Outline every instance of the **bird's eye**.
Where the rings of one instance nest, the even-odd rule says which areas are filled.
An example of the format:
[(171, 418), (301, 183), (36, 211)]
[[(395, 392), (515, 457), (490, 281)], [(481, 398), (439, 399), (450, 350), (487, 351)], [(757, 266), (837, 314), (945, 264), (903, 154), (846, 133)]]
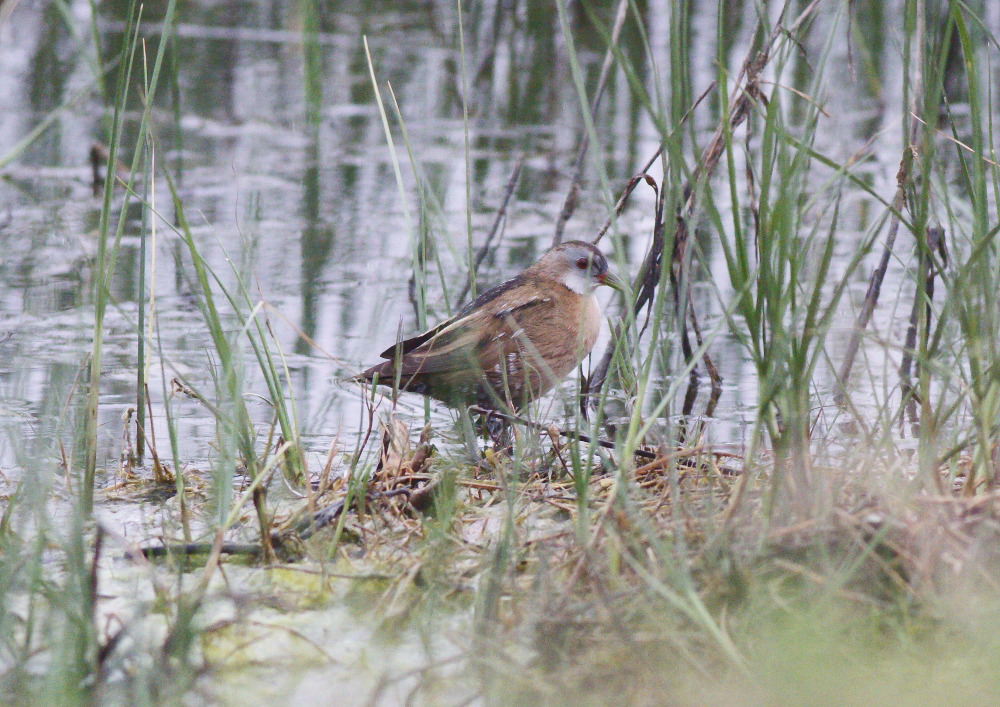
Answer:
[(580, 257), (576, 262), (577, 267), (582, 270), (586, 270), (589, 264), (589, 259)]

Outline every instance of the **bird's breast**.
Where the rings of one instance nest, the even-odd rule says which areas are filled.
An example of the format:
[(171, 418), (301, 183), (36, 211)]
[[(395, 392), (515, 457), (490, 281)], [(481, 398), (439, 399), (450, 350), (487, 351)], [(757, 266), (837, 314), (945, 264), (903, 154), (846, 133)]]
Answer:
[(592, 349), (596, 342), (599, 333), (602, 316), (600, 306), (596, 296), (592, 294), (587, 299), (585, 309), (584, 320), (581, 324), (582, 340), (582, 356), (586, 356)]
[(529, 336), (535, 348), (556, 382), (566, 376), (592, 349), (600, 332), (601, 312), (595, 296), (574, 295), (564, 297), (544, 320), (535, 322)]

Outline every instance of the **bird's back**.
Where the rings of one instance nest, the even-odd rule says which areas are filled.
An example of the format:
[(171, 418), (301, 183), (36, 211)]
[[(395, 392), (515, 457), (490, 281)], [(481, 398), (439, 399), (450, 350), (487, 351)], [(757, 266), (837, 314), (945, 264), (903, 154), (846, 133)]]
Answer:
[(546, 393), (568, 374), (593, 347), (600, 325), (599, 309), (593, 296), (582, 296), (561, 285), (534, 281), (527, 272), (485, 293), (456, 317), (431, 330), (388, 349), (382, 354), (390, 359), (363, 372), (358, 378), (394, 387), (402, 390), (424, 394), (451, 405), (475, 404), (492, 408), (519, 408)]

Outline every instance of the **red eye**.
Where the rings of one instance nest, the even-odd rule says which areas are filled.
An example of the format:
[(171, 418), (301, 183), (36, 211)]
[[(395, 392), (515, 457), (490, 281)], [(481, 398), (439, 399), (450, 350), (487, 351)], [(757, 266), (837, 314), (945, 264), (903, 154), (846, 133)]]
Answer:
[(576, 262), (577, 267), (582, 270), (586, 270), (589, 264), (588, 258), (579, 258)]

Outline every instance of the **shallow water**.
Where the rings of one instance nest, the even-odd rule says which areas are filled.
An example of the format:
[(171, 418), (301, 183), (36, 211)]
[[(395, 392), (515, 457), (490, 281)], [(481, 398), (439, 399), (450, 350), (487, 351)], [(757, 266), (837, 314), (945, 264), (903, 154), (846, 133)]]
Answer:
[[(555, 8), (522, 8), (511, 16), (489, 3), (471, 8), (464, 26), (467, 51), (464, 79), (453, 4), (351, 3), (321, 9), (313, 36), (297, 5), (226, 2), (184, 5), (153, 114), (159, 174), (169, 167), (202, 252), (213, 270), (232, 284), (232, 262), (272, 310), (272, 324), (287, 360), (307, 445), (322, 454), (331, 435), (356, 435), (360, 422), (359, 390), (344, 381), (397, 336), (420, 329), (407, 294), (415, 231), (427, 229), (441, 263), (429, 276), (428, 323), (446, 316), (465, 275), (469, 237), (477, 248), (486, 236), (518, 156), (526, 161), (496, 248), (481, 272), (481, 287), (497, 282), (529, 264), (549, 244), (569, 182), (579, 136), (585, 131)], [(0, 188), (0, 240), (8, 255), (0, 263), (1, 407), (9, 428), (44, 437), (59, 434), (90, 347), (92, 310), (89, 304), (100, 198), (93, 195), (87, 154), (91, 143), (103, 138), (108, 116), (98, 90), (88, 2), (69, 3), (71, 22), (45, 3), (22, 4), (0, 30), (0, 157), (10, 152), (39, 122), (64, 105), (48, 129), (5, 168)], [(198, 388), (210, 390), (209, 338), (192, 297), (196, 287), (188, 255), (168, 226), (172, 219), (168, 187), (162, 177), (137, 187), (158, 209), (152, 270), (159, 331), (150, 379), (157, 436), (163, 441), (164, 380), (180, 374)], [(846, 159), (872, 141), (871, 153), (857, 170), (889, 199), (900, 152), (899, 83), (858, 79), (857, 60), (843, 47), (831, 51), (829, 74), (846, 77), (825, 85), (822, 100), (830, 115), (818, 133), (816, 148), (835, 159)], [(567, 237), (591, 238), (608, 213), (601, 185), (602, 172), (614, 193), (656, 150), (657, 133), (620, 72), (614, 72), (594, 123), (601, 140), (586, 166), (579, 209), (568, 224)], [(126, 221), (107, 324), (101, 421), (101, 456), (111, 462), (121, 450), (121, 415), (134, 401), (141, 209), (135, 208)], [(723, 392), (708, 427), (710, 441), (740, 447), (754, 414), (756, 375), (742, 348), (724, 330), (709, 349), (724, 378)], [(724, 260), (709, 231), (701, 231), (693, 299), (708, 331), (718, 323), (728, 294)], [(715, 10), (693, 10), (690, 64), (692, 91), (701, 92), (715, 77)], [(629, 261), (617, 266), (634, 271), (648, 242), (654, 200), (648, 189), (639, 188), (618, 226)], [(420, 213), (416, 178), (390, 104), (396, 153), (388, 150), (361, 38), (367, 37), (384, 101), (394, 91), (429, 208)], [(215, 428), (200, 405), (176, 401), (183, 460), (202, 464)], [(882, 207), (864, 194), (849, 193), (841, 206), (839, 257), (847, 259)], [(601, 61), (602, 41), (578, 9), (570, 17), (585, 76), (593, 82)], [(738, 72), (753, 25), (752, 2), (731, 14), (725, 56), (731, 74)], [(103, 3), (95, 20), (104, 61), (122, 40), (126, 4)], [(656, 4), (642, 5), (658, 67), (670, 66), (668, 11)], [(873, 76), (899, 76), (899, 51), (888, 45), (875, 57)], [(716, 124), (718, 109), (710, 98), (691, 118), (702, 141)], [(142, 32), (152, 63), (160, 30), (156, 8), (147, 8)], [(812, 42), (823, 42), (838, 10), (835, 3), (820, 9)], [(621, 45), (632, 60), (643, 58), (639, 37), (627, 29)], [(880, 16), (858, 18), (861, 32), (878, 32)], [(14, 465), (18, 451), (5, 439), (0, 464)], [(135, 134), (138, 103), (132, 102), (124, 144)], [(467, 84), (470, 110), (464, 122), (460, 92)], [(303, 62), (315, 50), (320, 69), (310, 73)], [(863, 294), (865, 269), (856, 275), (853, 295)], [(397, 189), (393, 159), (399, 163), (405, 196)], [(819, 371), (816, 387), (829, 389), (829, 372)], [(705, 380), (694, 412), (704, 409), (708, 388)], [(249, 367), (248, 390), (264, 392)], [(597, 9), (608, 22), (614, 5), (605, 1)], [(876, 372), (886, 349), (871, 347)], [(420, 400), (404, 400), (405, 407), (420, 414)], [(646, 84), (653, 80), (644, 62), (639, 63)], [(265, 405), (253, 407), (266, 422)], [(561, 406), (545, 411), (559, 419)], [(436, 420), (451, 417), (435, 407)]]

